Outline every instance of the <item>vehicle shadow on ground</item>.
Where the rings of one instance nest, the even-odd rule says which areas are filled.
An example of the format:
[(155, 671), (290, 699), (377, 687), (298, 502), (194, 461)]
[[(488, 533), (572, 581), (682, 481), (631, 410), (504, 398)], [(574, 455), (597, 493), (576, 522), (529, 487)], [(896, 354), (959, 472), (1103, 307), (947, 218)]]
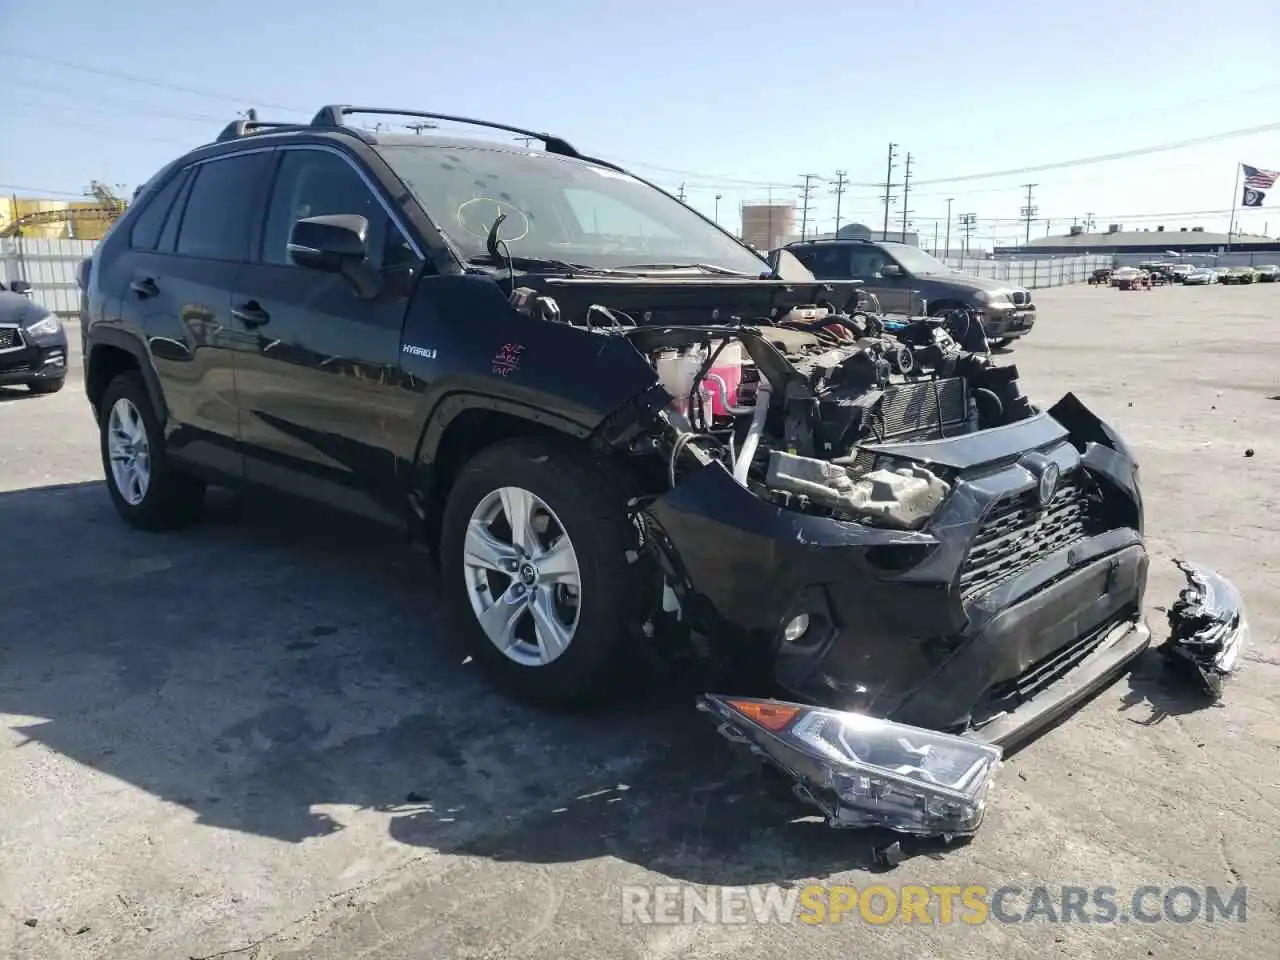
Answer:
[(874, 865), (874, 851), (892, 838), (868, 831), (833, 833), (747, 756), (735, 754), (691, 704), (700, 680), (685, 669), (662, 670), (638, 696), (591, 716), (550, 715), (514, 704), (496, 692), (463, 658), (439, 610), (434, 574), (393, 533), (301, 504), (212, 496), (204, 523), (184, 532), (156, 535), (127, 530), (114, 515), (101, 482), (0, 493), (0, 529), (5, 531), (0, 597), (8, 621), (0, 639), (0, 712), (17, 716), (16, 732), (57, 753), (195, 812), (199, 823), (292, 843), (341, 833), (355, 810), (385, 815), (390, 836), (415, 847), (502, 860), (560, 863), (608, 855), (703, 884), (784, 881)]

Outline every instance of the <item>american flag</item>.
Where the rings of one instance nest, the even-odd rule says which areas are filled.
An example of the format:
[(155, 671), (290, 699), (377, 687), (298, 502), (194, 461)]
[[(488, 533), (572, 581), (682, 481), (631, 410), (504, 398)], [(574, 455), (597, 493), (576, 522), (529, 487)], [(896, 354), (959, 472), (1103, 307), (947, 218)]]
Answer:
[(1264, 170), (1243, 164), (1241, 165), (1244, 175), (1244, 185), (1251, 189), (1265, 191), (1272, 188), (1280, 176), (1280, 172)]

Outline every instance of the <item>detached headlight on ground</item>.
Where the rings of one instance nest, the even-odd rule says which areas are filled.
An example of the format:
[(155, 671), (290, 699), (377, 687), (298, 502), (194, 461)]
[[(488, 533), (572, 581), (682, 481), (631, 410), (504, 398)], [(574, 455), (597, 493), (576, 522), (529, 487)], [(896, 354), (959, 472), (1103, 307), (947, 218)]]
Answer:
[(797, 795), (821, 808), (832, 826), (885, 828), (916, 835), (973, 834), (983, 822), (987, 789), (1001, 760), (1002, 750), (990, 744), (853, 713), (778, 701), (708, 695), (699, 698), (698, 707), (720, 719), (720, 732), (774, 763), (795, 780)]
[(50, 313), (41, 319), (25, 328), (28, 333), (34, 336), (49, 336), (56, 335), (61, 329), (61, 324), (59, 319), (56, 314)]

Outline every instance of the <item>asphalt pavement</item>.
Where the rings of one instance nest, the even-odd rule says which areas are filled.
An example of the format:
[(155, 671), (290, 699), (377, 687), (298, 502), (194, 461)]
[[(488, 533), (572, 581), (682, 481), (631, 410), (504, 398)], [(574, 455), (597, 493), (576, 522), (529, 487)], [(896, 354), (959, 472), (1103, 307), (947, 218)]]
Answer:
[[(1130, 292), (1078, 287), (1037, 292), (1038, 327), (1010, 353), (1034, 397), (1052, 402), (1068, 388), (1119, 426), (1141, 455), (1153, 565), (1148, 610), (1157, 637), (1182, 578), (1168, 560), (1185, 555), (1216, 567), (1241, 586), (1252, 615), (1253, 645), (1221, 705), (1208, 705), (1166, 673), (1154, 655), (1063, 724), (1008, 760), (999, 775), (985, 826), (970, 844), (920, 846), (891, 871), (872, 862), (880, 836), (832, 831), (764, 782), (756, 765), (733, 754), (691, 705), (696, 681), (674, 669), (633, 702), (593, 717), (552, 717), (510, 704), (464, 663), (438, 606), (433, 572), (395, 536), (312, 507), (214, 493), (204, 523), (175, 535), (131, 532), (114, 516), (103, 485), (96, 430), (78, 377), (48, 398), (0, 390), (0, 955), (22, 958), (530, 958), (921, 958), (1217, 958), (1274, 956), (1280, 932), (1280, 572), (1280, 373), (1280, 284)], [(1159, 889), (1146, 903), (1159, 914), (1164, 890), (1248, 890), (1246, 919), (1184, 921), (1189, 893), (1157, 922), (1003, 922), (873, 922), (855, 910), (840, 923), (627, 923), (623, 902), (655, 885), (686, 884), (699, 892), (778, 883), (784, 893), (812, 882), (855, 887), (912, 885), (1047, 888), (1112, 886), (1123, 907), (1144, 884)], [(1004, 919), (1028, 907), (1014, 896)]]

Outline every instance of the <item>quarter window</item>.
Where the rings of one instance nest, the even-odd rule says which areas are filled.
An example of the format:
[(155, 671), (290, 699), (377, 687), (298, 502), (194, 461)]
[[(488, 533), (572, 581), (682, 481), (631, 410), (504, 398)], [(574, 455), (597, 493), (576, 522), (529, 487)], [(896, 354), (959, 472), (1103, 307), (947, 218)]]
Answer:
[(167, 216), (175, 198), (186, 180), (189, 171), (183, 171), (172, 177), (155, 192), (142, 198), (142, 206), (130, 234), (130, 246), (137, 250), (150, 251), (155, 249)]

